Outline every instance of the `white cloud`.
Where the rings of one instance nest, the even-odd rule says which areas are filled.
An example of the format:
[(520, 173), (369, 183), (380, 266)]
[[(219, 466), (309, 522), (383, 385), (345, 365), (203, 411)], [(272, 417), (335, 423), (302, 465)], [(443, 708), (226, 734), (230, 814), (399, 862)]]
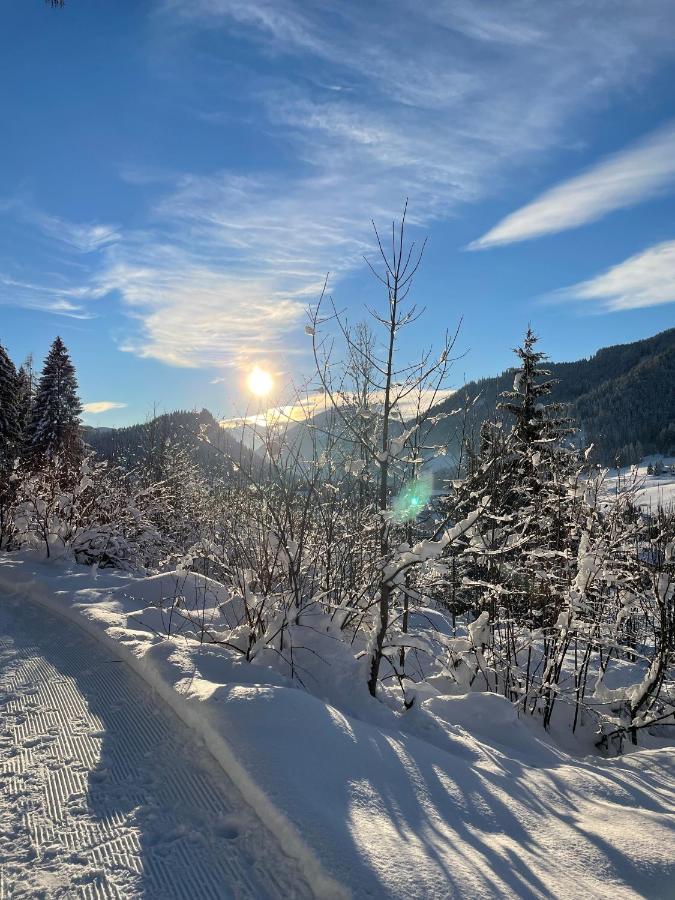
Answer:
[(63, 217), (47, 213), (37, 208), (32, 200), (20, 192), (15, 195), (0, 202), (0, 213), (14, 215), (17, 220), (33, 226), (49, 239), (63, 244), (68, 250), (78, 253), (90, 253), (101, 249), (121, 239), (119, 227), (97, 222), (81, 223), (71, 221)]
[(668, 241), (655, 245), (615, 266), (598, 276), (558, 292), (557, 296), (562, 299), (575, 298), (599, 303), (607, 310), (615, 311), (648, 307), (675, 302), (675, 241)]
[(90, 253), (114, 243), (120, 239), (120, 230), (115, 226), (98, 223), (77, 223), (71, 222), (61, 217), (50, 215), (31, 209), (27, 209), (24, 214), (26, 219), (37, 225), (44, 234), (53, 239), (66, 244), (70, 248), (80, 253)]
[[(247, 172), (213, 169), (179, 175), (169, 170), (128, 171), (125, 177), (156, 199), (141, 228), (132, 231), (96, 224), (64, 228), (62, 220), (46, 217), (34, 224), (79, 252), (99, 251), (80, 261), (92, 271), (79, 300), (70, 293), (55, 300), (82, 307), (87, 297), (118, 296), (130, 319), (124, 350), (179, 366), (220, 367), (272, 357), (273, 365), (306, 347), (299, 333), (305, 306), (316, 298), (327, 270), (337, 279), (362, 264), (362, 254), (372, 252), (371, 216), (383, 226), (400, 213), (405, 196), (410, 196), (411, 223), (421, 225), (455, 214), (460, 205), (498, 190), (506, 176), (552, 147), (569, 141), (568, 123), (627, 83), (637, 85), (666, 57), (672, 57), (675, 8), (670, 0), (654, 0), (647, 4), (616, 0), (609, 17), (604, 3), (581, 3), (570, 16), (568, 0), (502, 2), (485, 9), (471, 0), (401, 0), (394, 4), (344, 0), (337, 11), (305, 0), (165, 0), (150, 18), (148, 52), (156, 71), (181, 80), (181, 103), (193, 103), (196, 118), (238, 128), (233, 115), (246, 117), (246, 129), (256, 128), (266, 153), (239, 160)], [(233, 36), (245, 48), (233, 68), (228, 45)], [(268, 169), (256, 160), (278, 156)], [(200, 61), (183, 73), (185, 58)]]
[(526, 206), (510, 214), (483, 236), (469, 245), (469, 249), (479, 249), (531, 239), (573, 228), (594, 221), (615, 210), (631, 206), (672, 188), (675, 183), (675, 125), (670, 124), (639, 143), (596, 164), (585, 172), (554, 187)]
[[(0, 204), (0, 213), (11, 217), (3, 229), (3, 236), (8, 245), (12, 236), (20, 249), (19, 253), (9, 252), (3, 265), (7, 271), (0, 272), (0, 304), (17, 306), (77, 319), (95, 318), (95, 313), (87, 306), (87, 302), (102, 297), (104, 293), (91, 278), (83, 278), (83, 271), (88, 271), (88, 267), (81, 264), (80, 255), (108, 249), (121, 237), (116, 227), (96, 223), (82, 224), (42, 212), (20, 195)], [(44, 273), (39, 281), (23, 273), (23, 267), (16, 261), (27, 243), (43, 265)], [(31, 271), (40, 267), (40, 262), (31, 261)]]
[(107, 412), (111, 410), (126, 408), (128, 404), (114, 401), (96, 401), (83, 404), (84, 411), (89, 414), (99, 414)]
[(101, 296), (93, 286), (68, 286), (63, 284), (61, 278), (51, 285), (47, 285), (26, 281), (0, 273), (0, 305), (22, 306), (24, 308), (47, 312), (69, 318), (84, 319), (94, 318), (94, 314), (83, 305), (86, 300)]
[(142, 243), (117, 255), (97, 282), (101, 291), (121, 293), (131, 315), (142, 322), (140, 334), (129, 338), (122, 344), (122, 349), (142, 357), (158, 359), (177, 367), (218, 367), (230, 365), (242, 365), (263, 355), (293, 353), (293, 348), (285, 345), (283, 339), (305, 315), (305, 304), (275, 284), (264, 274), (258, 277), (223, 270), (171, 246), (171, 259), (164, 259), (164, 249)]

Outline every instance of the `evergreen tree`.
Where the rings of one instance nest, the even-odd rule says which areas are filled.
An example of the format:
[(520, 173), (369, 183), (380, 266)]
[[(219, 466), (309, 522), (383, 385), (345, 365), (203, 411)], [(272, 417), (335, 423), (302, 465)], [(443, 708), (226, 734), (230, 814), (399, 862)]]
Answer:
[(10, 479), (13, 466), (19, 450), (20, 436), (18, 419), (17, 394), (17, 374), (14, 366), (4, 348), (0, 344), (0, 548), (4, 548), (11, 536), (12, 530), (11, 510), (14, 494), (14, 487)]
[(79, 398), (75, 371), (66, 347), (58, 336), (53, 343), (46, 359), (33, 404), (28, 433), (28, 452), (35, 464), (40, 465), (60, 456), (71, 462), (81, 459), (83, 446), (79, 433), (82, 408)]
[(34, 396), (34, 388), (32, 368), (32, 364), (29, 358), (20, 368), (17, 375), (17, 391), (16, 395), (19, 437), (22, 451), (27, 441)]
[(19, 424), (19, 414), (17, 400), (17, 375), (16, 370), (4, 347), (0, 344), (0, 477), (6, 477), (7, 473), (11, 467), (17, 450), (20, 435)]
[(571, 486), (577, 479), (580, 466), (577, 453), (565, 445), (565, 440), (573, 430), (569, 419), (562, 417), (560, 405), (545, 402), (554, 384), (542, 364), (547, 357), (535, 349), (537, 337), (528, 329), (523, 346), (515, 350), (522, 364), (515, 374), (512, 390), (504, 392), (501, 407), (516, 418), (510, 429), (500, 422), (484, 421), (480, 433), (480, 447), (470, 473), (449, 503), (455, 505), (454, 518), (460, 518), (478, 496), (490, 496), (489, 507), (474, 530), (472, 554), (465, 556), (460, 576), (464, 581), (463, 597), (472, 603), (475, 615), (485, 608), (493, 621), (501, 608), (512, 620), (533, 626), (553, 622), (560, 608), (562, 590), (566, 584), (566, 555), (571, 549), (569, 524), (574, 518), (575, 491)]
[(548, 359), (545, 354), (535, 349), (538, 339), (529, 326), (523, 344), (514, 351), (521, 360), (521, 366), (515, 373), (513, 389), (502, 394), (503, 400), (500, 406), (515, 417), (511, 438), (511, 456), (506, 468), (508, 487), (502, 512), (515, 512), (518, 523), (529, 523), (520, 533), (521, 539), (528, 535), (533, 545), (545, 546), (548, 551), (561, 552), (566, 534), (565, 523), (569, 481), (576, 478), (579, 468), (579, 454), (569, 446), (568, 438), (574, 431), (572, 420), (562, 415), (563, 404), (546, 402), (556, 382), (550, 379), (550, 371), (541, 365)]
[(521, 361), (521, 366), (516, 371), (512, 390), (501, 392), (502, 402), (497, 406), (511, 413), (515, 418), (515, 436), (526, 448), (531, 449), (534, 445), (558, 440), (574, 432), (569, 419), (559, 417), (563, 405), (555, 403), (544, 404), (543, 398), (551, 394), (552, 389), (557, 382), (550, 379), (551, 371), (540, 366), (549, 358), (544, 353), (535, 349), (538, 339), (529, 326), (523, 344), (514, 350)]

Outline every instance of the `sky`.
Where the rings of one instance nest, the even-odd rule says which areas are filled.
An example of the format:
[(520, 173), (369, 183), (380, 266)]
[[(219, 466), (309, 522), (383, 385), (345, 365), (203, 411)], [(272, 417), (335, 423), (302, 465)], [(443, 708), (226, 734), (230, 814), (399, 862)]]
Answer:
[(386, 299), (363, 259), (377, 262), (371, 219), (386, 234), (409, 198), (409, 239), (427, 243), (412, 298), (426, 313), (399, 339), (402, 358), (411, 360), (461, 321), (449, 386), (497, 373), (513, 363), (512, 351), (530, 322), (551, 359), (570, 360), (588, 356), (602, 346), (644, 338), (675, 325), (675, 10), (672, 0), (493, 0), (341, 0), (67, 0), (64, 9), (52, 9), (41, 0), (5, 4), (0, 38), (2, 137), (0, 144), (0, 340), (18, 365), (32, 351), (38, 370), (54, 336), (61, 335), (76, 365), (88, 425), (115, 426), (143, 420), (156, 411), (209, 408), (217, 415), (232, 416), (248, 408), (246, 376), (257, 365), (275, 374), (279, 402), (313, 373), (306, 310), (317, 300), (326, 277), (335, 302), (353, 324), (367, 305), (381, 309)]

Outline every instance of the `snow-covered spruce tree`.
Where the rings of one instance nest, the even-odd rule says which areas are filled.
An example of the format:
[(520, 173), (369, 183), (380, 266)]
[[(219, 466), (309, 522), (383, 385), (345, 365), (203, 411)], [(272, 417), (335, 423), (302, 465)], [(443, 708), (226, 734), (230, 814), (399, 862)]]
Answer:
[(18, 376), (14, 365), (4, 347), (0, 344), (0, 473), (5, 473), (12, 468), (20, 436), (19, 406), (17, 402)]
[(537, 339), (529, 328), (523, 346), (515, 350), (522, 363), (515, 373), (513, 390), (505, 393), (500, 407), (515, 419), (509, 430), (507, 422), (486, 420), (481, 427), (479, 448), (472, 458), (470, 473), (444, 505), (450, 515), (461, 518), (475, 503), (476, 497), (489, 496), (490, 502), (474, 536), (472, 553), (464, 557), (462, 602), (477, 615), (485, 609), (494, 623), (498, 617), (531, 626), (555, 619), (559, 610), (553, 598), (553, 587), (561, 576), (552, 576), (553, 561), (563, 559), (570, 535), (567, 525), (570, 479), (577, 480), (580, 463), (577, 453), (566, 445), (566, 438), (573, 430), (569, 420), (560, 416), (560, 406), (545, 402), (553, 384), (541, 364), (546, 356), (534, 349)]
[(562, 408), (560, 404), (544, 403), (543, 398), (548, 396), (556, 382), (550, 379), (551, 372), (541, 366), (548, 359), (546, 354), (535, 349), (538, 339), (529, 326), (523, 344), (514, 351), (521, 361), (520, 367), (516, 370), (512, 390), (504, 392), (499, 407), (511, 413), (516, 419), (515, 430), (516, 436), (524, 446), (529, 447), (534, 445), (543, 446), (544, 442), (556, 442), (573, 431), (570, 420), (559, 416)]
[(80, 435), (80, 418), (82, 411), (75, 371), (67, 350), (60, 337), (56, 337), (46, 358), (33, 403), (27, 438), (27, 452), (31, 465), (35, 468), (41, 468), (60, 458), (66, 463), (78, 464), (83, 454), (83, 445)]
[(10, 510), (13, 496), (13, 487), (11, 476), (20, 447), (21, 431), (19, 409), (17, 401), (18, 377), (13, 363), (4, 347), (0, 344), (0, 549), (6, 545), (12, 529)]
[(555, 564), (570, 548), (570, 483), (575, 484), (581, 474), (581, 462), (578, 453), (570, 446), (567, 439), (575, 431), (571, 420), (562, 415), (562, 405), (547, 401), (555, 382), (550, 379), (550, 371), (541, 366), (548, 357), (535, 349), (538, 340), (529, 326), (523, 344), (514, 351), (522, 361), (515, 373), (513, 389), (504, 393), (499, 407), (513, 416), (515, 420), (501, 466), (504, 476), (504, 491), (499, 497), (499, 513), (506, 516), (511, 515), (515, 526), (524, 581), (522, 585), (523, 604), (512, 602), (509, 613), (518, 617), (525, 615), (530, 619), (535, 609), (542, 623), (557, 615), (552, 580), (565, 579), (564, 570), (555, 574), (550, 569), (560, 569)]
[(463, 519), (479, 503), (485, 503), (484, 513), (474, 527), (446, 552), (442, 561), (421, 571), (420, 587), (456, 615), (466, 614), (482, 626), (473, 631), (489, 644), (489, 649), (475, 648), (476, 660), (450, 659), (450, 672), (461, 663), (460, 670), (480, 674), (483, 688), (502, 692), (514, 700), (528, 690), (532, 676), (531, 659), (521, 668), (519, 646), (527, 646), (527, 635), (553, 625), (563, 609), (570, 577), (568, 559), (578, 541), (574, 487), (580, 476), (581, 465), (576, 453), (565, 444), (571, 429), (569, 421), (561, 417), (559, 407), (545, 402), (552, 386), (541, 364), (545, 357), (534, 349), (536, 338), (529, 329), (523, 346), (516, 350), (522, 364), (515, 373), (513, 390), (505, 394), (503, 409), (515, 418), (515, 422), (486, 421), (481, 428), (479, 446), (470, 459), (470, 471), (442, 505), (450, 522)]
[[(499, 691), (550, 726), (555, 709), (574, 729), (592, 722), (606, 740), (617, 740), (670, 714), (671, 629), (672, 585), (665, 561), (672, 555), (670, 532), (661, 522), (649, 546), (645, 518), (635, 507), (635, 478), (609, 497), (602, 472), (594, 471), (567, 443), (571, 423), (560, 416), (560, 408), (545, 403), (550, 384), (529, 331), (506, 408), (516, 418), (509, 432), (497, 422), (483, 426), (481, 446), (468, 477), (460, 485), (449, 505), (456, 519), (484, 492), (491, 499), (481, 518), (448, 555), (458, 569), (453, 581), (469, 612), (468, 638), (448, 643), (448, 671), (464, 686)], [(623, 671), (624, 687), (609, 690), (604, 686), (604, 675), (613, 664)]]
[(17, 375), (17, 399), (18, 421), (20, 434), (21, 454), (23, 455), (28, 437), (29, 428), (35, 391), (35, 380), (32, 362), (32, 356), (29, 355), (19, 369)]

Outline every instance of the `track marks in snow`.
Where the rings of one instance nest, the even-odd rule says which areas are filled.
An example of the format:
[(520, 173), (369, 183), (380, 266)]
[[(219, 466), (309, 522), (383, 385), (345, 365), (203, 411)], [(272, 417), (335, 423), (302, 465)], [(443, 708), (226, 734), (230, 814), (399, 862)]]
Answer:
[(222, 898), (309, 897), (310, 893), (299, 872), (241, 798), (239, 792), (181, 722), (122, 663), (85, 634), (40, 608), (4, 598), (0, 599), (0, 899), (29, 897), (106, 899), (139, 897), (214, 900)]

